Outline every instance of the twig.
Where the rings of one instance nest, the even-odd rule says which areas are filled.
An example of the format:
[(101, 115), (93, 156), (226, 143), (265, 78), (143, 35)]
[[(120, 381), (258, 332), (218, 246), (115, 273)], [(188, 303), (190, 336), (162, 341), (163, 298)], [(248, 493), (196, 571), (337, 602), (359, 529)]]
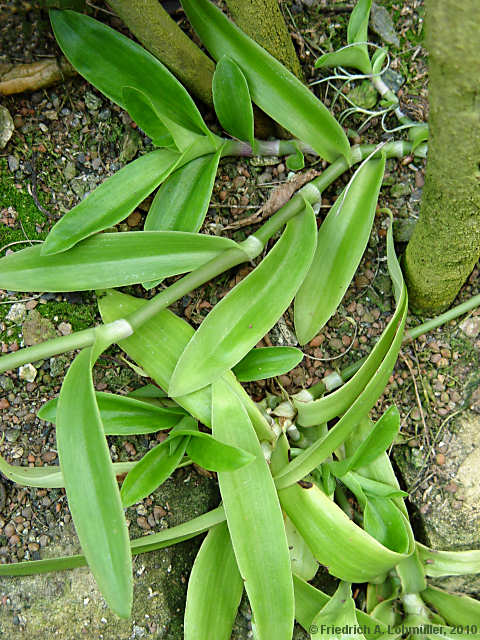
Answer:
[(43, 213), (48, 216), (50, 216), (50, 212), (43, 207), (39, 201), (37, 194), (37, 184), (36, 161), (36, 152), (33, 152), (32, 157), (32, 178), (30, 187), (29, 191), (38, 209)]
[(405, 363), (411, 375), (414, 387), (415, 395), (421, 418), (424, 429), (425, 438), (428, 446), (430, 449), (430, 441), (424, 415), (423, 408), (419, 394), (415, 376), (413, 369), (408, 359), (403, 354), (399, 354)]

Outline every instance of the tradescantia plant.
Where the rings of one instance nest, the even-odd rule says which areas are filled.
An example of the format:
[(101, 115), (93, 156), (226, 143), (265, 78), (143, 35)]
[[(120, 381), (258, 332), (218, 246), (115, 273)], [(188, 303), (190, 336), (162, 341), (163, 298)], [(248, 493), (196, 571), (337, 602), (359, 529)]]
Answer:
[[(351, 147), (341, 127), (314, 94), (206, 0), (183, 0), (184, 11), (217, 64), (213, 85), (214, 104), (220, 123), (232, 138), (221, 138), (209, 130), (188, 93), (161, 63), (135, 43), (89, 17), (69, 11), (52, 11), (51, 19), (56, 38), (68, 59), (86, 79), (128, 112), (158, 147), (121, 169), (58, 221), (42, 245), (19, 251), (0, 260), (0, 288), (17, 291), (96, 290), (103, 324), (1, 357), (1, 371), (67, 351), (80, 350), (65, 376), (59, 397), (43, 406), (38, 416), (55, 424), (60, 467), (22, 468), (0, 459), (0, 470), (13, 481), (31, 486), (64, 487), (83, 553), (76, 556), (0, 565), (0, 575), (23, 575), (89, 565), (109, 608), (128, 618), (133, 598), (131, 555), (156, 550), (207, 532), (190, 575), (185, 614), (185, 640), (228, 640), (244, 587), (252, 607), (254, 635), (259, 640), (291, 640), (295, 619), (316, 639), (343, 636), (372, 640), (422, 634), (424, 638), (479, 638), (480, 602), (429, 586), (426, 577), (480, 572), (480, 551), (435, 552), (415, 541), (401, 490), (386, 453), (399, 431), (399, 411), (392, 405), (375, 424), (367, 416), (386, 386), (405, 335), (408, 295), (394, 248), (391, 225), (387, 237), (387, 262), (396, 301), (395, 313), (366, 359), (273, 407), (273, 413), (251, 399), (239, 383), (276, 376), (293, 369), (303, 356), (296, 348), (254, 348), (294, 300), (295, 329), (301, 345), (309, 341), (334, 314), (358, 266), (370, 234), (387, 158), (426, 153), (419, 139)], [(305, 150), (329, 161), (329, 168), (305, 186), (243, 242), (198, 233), (206, 214), (220, 157), (279, 154), (290, 156), (290, 166), (302, 166)], [(217, 473), (223, 504), (187, 523), (130, 541), (123, 509), (149, 495), (179, 467), (194, 462)], [(257, 259), (279, 231), (281, 236), (259, 264), (216, 305), (196, 332), (167, 306), (231, 267)], [(95, 392), (91, 372), (101, 352), (116, 342), (153, 381), (127, 397)], [(360, 0), (351, 15), (347, 48), (319, 62), (356, 67), (378, 84), (378, 58), (370, 60), (366, 40), (370, 1)], [(153, 433), (163, 429), (169, 436), (136, 463), (111, 463), (106, 436)], [(254, 140), (252, 100), (295, 137), (293, 141)], [(355, 164), (360, 164), (317, 231), (315, 211), (323, 190)], [(121, 221), (158, 186), (142, 232), (98, 233)], [(150, 289), (166, 277), (187, 274), (147, 301), (112, 289), (139, 282)], [(309, 584), (321, 563), (341, 582), (332, 598)], [(478, 304), (473, 301), (410, 333), (411, 338)], [(367, 582), (365, 611), (356, 607), (349, 584)], [(358, 509), (354, 514), (346, 492), (353, 496)], [(127, 473), (120, 490), (116, 475)]]

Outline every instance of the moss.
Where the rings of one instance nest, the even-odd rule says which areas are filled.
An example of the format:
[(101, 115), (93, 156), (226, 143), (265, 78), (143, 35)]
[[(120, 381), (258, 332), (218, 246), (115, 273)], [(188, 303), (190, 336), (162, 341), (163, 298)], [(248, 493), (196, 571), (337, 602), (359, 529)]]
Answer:
[[(7, 244), (18, 241), (25, 241), (27, 236), (28, 239), (43, 239), (47, 233), (43, 231), (38, 232), (36, 227), (45, 225), (46, 217), (37, 207), (31, 195), (27, 192), (25, 188), (16, 186), (14, 178), (8, 168), (7, 162), (5, 158), (0, 158), (0, 209), (7, 209), (12, 206), (18, 216), (17, 220), (23, 225), (24, 233), (19, 223), (15, 222), (15, 229), (4, 224), (0, 224), (0, 246), (4, 247)], [(41, 204), (45, 204), (45, 193), (39, 192), (38, 197)]]
[(77, 331), (88, 328), (94, 325), (98, 314), (96, 305), (92, 300), (92, 304), (72, 304), (66, 301), (50, 301), (44, 304), (38, 305), (37, 309), (43, 317), (50, 319), (56, 323), (64, 321), (69, 322), (72, 326), (73, 331)]

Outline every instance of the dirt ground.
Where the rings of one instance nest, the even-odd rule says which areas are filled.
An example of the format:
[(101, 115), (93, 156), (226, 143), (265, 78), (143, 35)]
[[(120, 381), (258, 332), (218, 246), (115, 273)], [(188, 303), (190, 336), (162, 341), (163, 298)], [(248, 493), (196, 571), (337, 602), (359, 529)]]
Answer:
[[(404, 488), (409, 491), (417, 538), (440, 548), (479, 548), (478, 527), (480, 523), (478, 458), (480, 309), (404, 346), (387, 389), (372, 413), (377, 417), (394, 402), (402, 416), (401, 436), (391, 452)], [(54, 222), (96, 186), (136, 156), (152, 149), (151, 142), (129, 117), (78, 75), (46, 89), (1, 98), (16, 126), (10, 141), (0, 152), (0, 245), (2, 254), (43, 239)], [(378, 213), (367, 250), (353, 282), (335, 316), (304, 350), (304, 361), (288, 375), (246, 387), (256, 401), (268, 394), (294, 393), (366, 355), (392, 315), (393, 301), (385, 259), (386, 216)], [(146, 561), (137, 577), (135, 620), (119, 627), (105, 608), (85, 570), (70, 572), (77, 577), (57, 579), (47, 599), (58, 598), (61, 610), (72, 599), (72, 611), (82, 611), (59, 637), (126, 638), (147, 636), (176, 639), (181, 636), (181, 614), (189, 571), (198, 541), (181, 545)], [(35, 416), (42, 404), (58, 394), (63, 375), (74, 354), (69, 354), (33, 364), (35, 373), (24, 379), (17, 370), (0, 375), (0, 454), (11, 464), (36, 466), (58, 464), (54, 428)], [(0, 563), (74, 552), (77, 546), (63, 490), (27, 489), (0, 477)], [(289, 176), (283, 158), (222, 159), (203, 231), (242, 240), (255, 229), (247, 219)], [(94, 295), (87, 292), (68, 294), (24, 294), (2, 291), (0, 295), (0, 345), (2, 353), (14, 351), (26, 344), (78, 330), (99, 322)], [(422, 46), (423, 1), (379, 1), (394, 25), (380, 21), (380, 36), (371, 30), (372, 41), (382, 44), (396, 35), (398, 42), (388, 44), (391, 55), (390, 81), (399, 91), (403, 108), (418, 121), (428, 117), (426, 52)], [(197, 468), (179, 471), (155, 494), (127, 512), (132, 538), (181, 522), (219, 503), (214, 475)], [(282, 8), (309, 83), (322, 77), (312, 64), (321, 53), (345, 44), (347, 15), (344, 2), (282, 2)], [(21, 1), (5, 3), (0, 15), (0, 64), (20, 64), (59, 55), (45, 13)], [(397, 251), (401, 253), (418, 216), (424, 176), (424, 161), (409, 157), (388, 162), (378, 208), (389, 207), (394, 213)], [(42, 637), (48, 624), (60, 626), (61, 611), (54, 613), (35, 601), (35, 591), (42, 587), (31, 579), (1, 579), (0, 584), (0, 632), (28, 632), (31, 637)], [(221, 296), (252, 269), (244, 266), (189, 294), (172, 308), (196, 328)], [(124, 394), (145, 382), (122, 361), (120, 349), (111, 348), (95, 367), (95, 388)], [(365, 115), (355, 114), (343, 122), (355, 143), (377, 142), (403, 134), (385, 132), (378, 117), (365, 124)], [(156, 442), (154, 435), (125, 439), (109, 438), (113, 461), (137, 460)], [(296, 345), (291, 308), (261, 343)], [(365, 108), (375, 108), (369, 87), (357, 81), (343, 92)], [(339, 115), (349, 105), (324, 85), (315, 86), (319, 96)], [(117, 227), (119, 231), (141, 229), (148, 206), (148, 200)], [(457, 303), (480, 293), (477, 267), (458, 296)], [(100, 3), (91, 14), (128, 34), (123, 24)], [(322, 212), (327, 210), (347, 180), (347, 174), (322, 196)], [(238, 638), (248, 638), (249, 607), (243, 603), (236, 633)], [(480, 584), (471, 578), (453, 585), (460, 590), (480, 594)], [(135, 286), (124, 290), (145, 298), (143, 287)], [(411, 315), (407, 326), (414, 326), (425, 320)], [(206, 121), (215, 128), (214, 115), (205, 112)], [(141, 594), (148, 594), (147, 606), (140, 606)], [(175, 586), (172, 597), (166, 595), (169, 582)]]

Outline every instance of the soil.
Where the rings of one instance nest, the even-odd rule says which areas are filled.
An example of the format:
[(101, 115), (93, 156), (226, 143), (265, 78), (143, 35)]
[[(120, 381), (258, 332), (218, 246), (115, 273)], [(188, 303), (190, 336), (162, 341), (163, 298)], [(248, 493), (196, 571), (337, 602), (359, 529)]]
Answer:
[[(478, 464), (480, 309), (403, 347), (388, 387), (371, 414), (376, 418), (394, 402), (402, 416), (401, 436), (391, 453), (410, 498), (417, 539), (443, 548), (479, 548), (478, 529), (480, 522)], [(2, 98), (16, 125), (12, 138), (0, 153), (0, 243), (2, 254), (43, 239), (54, 222), (90, 191), (137, 155), (152, 149), (151, 142), (128, 116), (77, 75), (48, 89)], [(107, 610), (86, 568), (46, 577), (0, 578), (0, 634), (11, 636), (24, 632), (37, 639), (56, 632), (58, 638), (119, 638), (154, 637), (175, 640), (181, 637), (182, 615), (189, 571), (200, 539), (140, 557), (135, 562), (136, 589), (133, 619), (121, 622)], [(392, 315), (394, 306), (385, 259), (386, 215), (378, 214), (362, 263), (337, 313), (304, 350), (305, 358), (297, 368), (276, 380), (245, 385), (256, 401), (269, 393), (290, 395), (366, 355)], [(10, 464), (36, 466), (58, 464), (53, 425), (35, 417), (44, 402), (58, 395), (63, 375), (74, 354), (68, 354), (33, 364), (34, 372), (25, 380), (16, 369), (0, 376), (0, 453)], [(78, 547), (63, 490), (26, 488), (2, 478), (0, 484), (0, 562), (4, 563), (76, 552)], [(203, 231), (242, 240), (256, 228), (246, 220), (289, 177), (283, 158), (222, 159)], [(93, 293), (28, 295), (4, 291), (0, 293), (0, 344), (3, 354), (53, 335), (70, 333), (100, 322)], [(197, 468), (182, 469), (142, 503), (126, 511), (132, 538), (185, 521), (217, 505), (219, 497), (214, 475)], [(419, 121), (427, 118), (426, 53), (422, 46), (423, 2), (385, 0), (380, 3), (392, 18), (400, 46), (390, 45), (392, 79), (398, 83), (403, 108)], [(308, 81), (321, 77), (311, 64), (323, 50), (332, 50), (344, 44), (348, 14), (340, 10), (344, 3), (322, 2), (286, 2), (281, 4)], [(45, 13), (21, 1), (7, 2), (0, 18), (0, 63), (21, 63), (36, 61), (59, 54)], [(418, 216), (425, 163), (410, 157), (388, 162), (378, 208), (389, 207), (394, 214), (397, 249), (401, 253)], [(196, 328), (219, 298), (251, 270), (251, 265), (223, 275), (172, 306)], [(95, 388), (124, 394), (145, 383), (121, 358), (120, 350), (112, 347), (95, 367)], [(365, 126), (365, 115), (355, 114), (343, 122), (355, 143), (377, 142), (390, 137), (376, 117)], [(136, 460), (157, 442), (154, 435), (128, 439), (108, 438), (113, 461)], [(291, 308), (260, 344), (296, 344)], [(119, 231), (141, 229), (149, 200), (117, 227)], [(248, 603), (242, 602), (234, 638), (250, 638)], [(457, 304), (479, 293), (478, 267), (458, 295)], [(98, 2), (98, 9), (89, 8), (92, 15), (127, 34), (125, 27)], [(338, 115), (348, 106), (341, 96), (332, 105), (332, 90), (317, 84), (317, 92)], [(322, 196), (322, 218), (349, 177), (345, 175)], [(454, 583), (454, 588), (480, 595), (480, 582), (469, 578)], [(151, 297), (139, 286), (124, 289), (134, 295)], [(415, 326), (425, 319), (411, 315), (407, 326)], [(218, 127), (212, 114), (204, 114), (210, 125)], [(381, 44), (381, 38), (371, 33), (373, 41)], [(323, 168), (312, 159), (306, 159), (318, 169)], [(358, 83), (351, 88), (359, 98)], [(306, 637), (299, 629), (296, 638)]]

